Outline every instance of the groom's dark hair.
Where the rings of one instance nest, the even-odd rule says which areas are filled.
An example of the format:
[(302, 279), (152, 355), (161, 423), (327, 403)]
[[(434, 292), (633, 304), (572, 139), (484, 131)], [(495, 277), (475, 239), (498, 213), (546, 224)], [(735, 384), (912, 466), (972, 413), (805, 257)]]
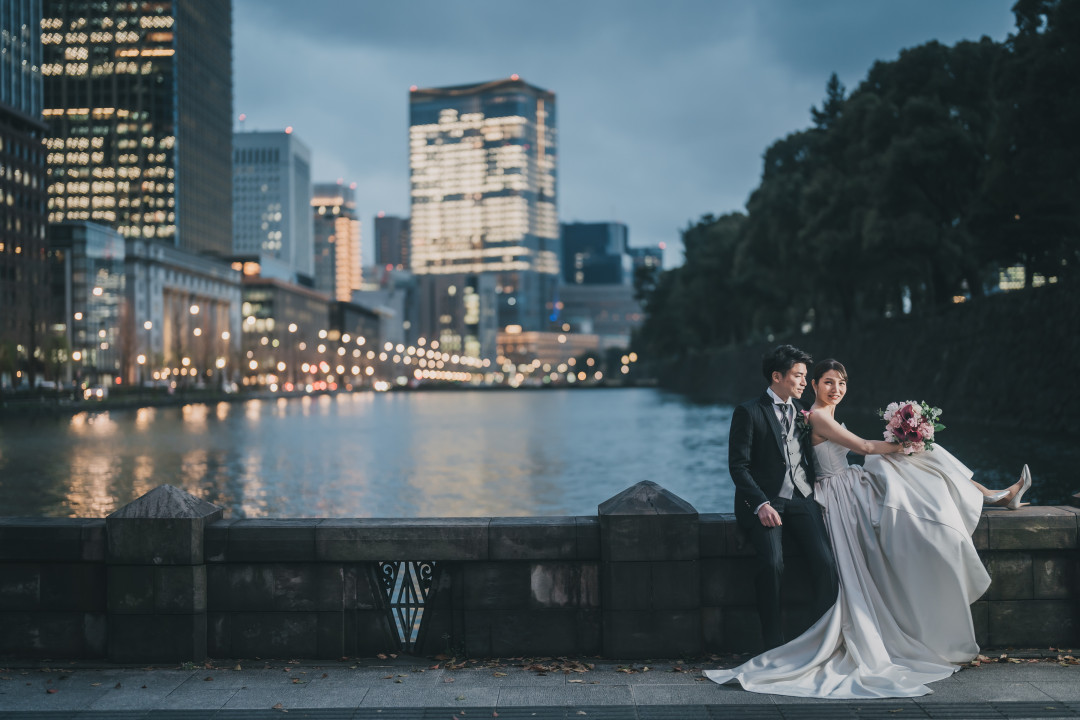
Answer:
[(809, 367), (812, 362), (812, 357), (807, 353), (791, 345), (781, 345), (762, 356), (762, 369), (765, 380), (771, 384), (773, 372), (778, 372), (784, 375), (797, 363), (802, 363)]

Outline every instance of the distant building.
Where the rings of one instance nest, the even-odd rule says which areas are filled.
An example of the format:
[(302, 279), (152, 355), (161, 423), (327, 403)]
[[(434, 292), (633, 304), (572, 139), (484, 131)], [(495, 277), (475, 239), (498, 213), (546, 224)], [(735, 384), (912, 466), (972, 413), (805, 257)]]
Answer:
[(54, 315), (51, 320), (55, 326), (64, 328), (63, 336), (73, 363), (64, 363), (63, 380), (110, 384), (121, 372), (127, 346), (136, 341), (130, 330), (124, 331), (120, 315), (126, 311), (125, 296), (125, 240), (118, 232), (109, 227), (87, 222), (53, 224), (49, 229), (49, 256), (53, 265), (51, 273)]
[(346, 186), (342, 183), (315, 184), (312, 200), (312, 207), (314, 211), (314, 261), (315, 289), (325, 293), (342, 302), (349, 303), (354, 292), (362, 287), (362, 268), (360, 223), (356, 216), (355, 186)]
[(576, 223), (561, 224), (562, 262), (562, 279), (564, 284), (628, 284), (632, 282), (632, 260), (628, 252), (628, 230), (625, 224), (616, 222)]
[(395, 270), (405, 270), (409, 268), (410, 219), (394, 216), (389, 216), (379, 213), (376, 217), (374, 223), (374, 230), (375, 264)]
[(648, 246), (646, 247), (629, 247), (627, 251), (632, 260), (633, 267), (635, 270), (640, 267), (662, 269), (663, 261), (663, 248), (658, 246)]
[[(475, 288), (481, 297), (489, 284), (494, 287), (497, 326), (517, 325), (529, 331), (547, 329), (555, 301), (555, 290), (559, 273), (559, 233), (556, 204), (557, 150), (555, 94), (513, 77), (503, 80), (442, 88), (413, 89), (410, 95), (410, 174), (411, 184), (410, 269), (419, 276), (421, 287), (430, 302), (444, 303), (448, 288)], [(460, 317), (438, 327), (424, 325), (421, 333), (442, 334), (463, 323)], [(439, 286), (424, 291), (427, 278), (440, 278)], [(422, 317), (442, 320), (444, 313), (421, 313)], [(453, 312), (465, 312), (463, 304)]]
[(597, 336), (600, 349), (629, 347), (631, 332), (644, 321), (644, 314), (640, 304), (635, 300), (633, 286), (626, 283), (598, 285), (564, 285), (560, 291), (560, 320), (574, 333), (584, 333)]
[[(0, 161), (0, 267), (0, 384), (19, 384), (34, 367), (31, 359), (45, 338), (48, 319), (48, 265), (46, 259), (46, 158), (42, 142), (46, 129), (43, 123), (42, 50), (40, 39), (41, 0), (3, 0), (0, 4)], [(13, 349), (14, 357), (7, 356)]]
[(397, 344), (402, 343), (413, 344), (418, 340), (419, 316), (418, 284), (416, 276), (406, 270), (388, 269), (384, 266), (372, 266), (365, 271), (363, 289), (353, 293), (352, 299), (354, 303), (373, 309), (379, 314), (379, 338)]
[(49, 221), (58, 224), (97, 224), (115, 229), (125, 240), (125, 300), (119, 313), (120, 375), (130, 381), (155, 373), (204, 382), (221, 375), (234, 351), (239, 333), (239, 277), (223, 259), (232, 252), (232, 14), (230, 1), (178, 0), (138, 3), (121, 0), (42, 0), (40, 31), (47, 160)]
[(42, 0), (41, 39), (43, 44), (44, 116), (48, 125), (49, 211), (51, 222), (90, 221), (114, 227), (125, 238), (154, 238), (188, 251), (227, 254), (232, 250), (231, 205), (232, 17), (230, 0), (206, 3), (200, 0), (134, 3), (124, 0)]
[(289, 130), (281, 131), (236, 132), (233, 141), (233, 221), (234, 231), (233, 256), (267, 256), (287, 265), (295, 275), (295, 282), (309, 287), (314, 285), (314, 232), (311, 206), (312, 202), (311, 154), (309, 148)]

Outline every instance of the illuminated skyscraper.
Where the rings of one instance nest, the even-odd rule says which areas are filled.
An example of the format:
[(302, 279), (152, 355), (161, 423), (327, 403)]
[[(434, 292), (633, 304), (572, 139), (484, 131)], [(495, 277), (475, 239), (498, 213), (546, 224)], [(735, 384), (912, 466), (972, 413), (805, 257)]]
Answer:
[(126, 0), (44, 0), (41, 39), (43, 44), (44, 114), (50, 131), (46, 143), (50, 173), (49, 216), (51, 222), (89, 220), (116, 228), (125, 238), (155, 238), (187, 251), (227, 254), (232, 250), (231, 213), (231, 3), (227, 0), (155, 0), (149, 3)]
[(374, 234), (375, 264), (392, 269), (409, 269), (409, 219), (395, 216), (388, 216), (380, 211), (374, 221)]
[[(43, 135), (42, 106), (41, 47), (38, 36), (40, 21), (40, 0), (1, 0), (0, 5), (0, 357), (10, 348), (17, 352), (14, 358), (0, 358), (0, 374), (14, 368), (13, 376), (27, 370), (35, 349), (43, 339), (47, 315), (48, 286), (46, 252), (46, 232), (45, 159), (41, 144)], [(7, 379), (17, 384), (22, 378), (17, 376)]]
[(361, 244), (360, 223), (356, 216), (355, 185), (346, 186), (342, 183), (315, 184), (312, 205), (314, 212), (314, 249), (315, 289), (325, 293), (342, 302), (351, 302), (353, 290), (361, 290)]
[[(517, 325), (526, 330), (547, 329), (559, 273), (556, 197), (557, 158), (555, 95), (512, 76), (508, 79), (471, 85), (411, 90), (410, 100), (411, 235), (410, 262), (412, 271), (420, 277), (422, 295), (431, 295), (433, 308), (443, 301), (442, 295), (467, 290), (479, 293), (480, 315), (487, 302), (483, 290), (489, 283), (470, 280), (476, 275), (493, 276), (497, 326)], [(425, 333), (446, 337), (462, 319), (445, 322), (445, 311), (432, 312), (440, 327), (424, 327)]]
[(299, 284), (309, 286), (314, 284), (311, 155), (309, 148), (288, 129), (281, 131), (240, 132), (234, 136), (233, 197), (234, 255), (272, 257), (288, 266)]

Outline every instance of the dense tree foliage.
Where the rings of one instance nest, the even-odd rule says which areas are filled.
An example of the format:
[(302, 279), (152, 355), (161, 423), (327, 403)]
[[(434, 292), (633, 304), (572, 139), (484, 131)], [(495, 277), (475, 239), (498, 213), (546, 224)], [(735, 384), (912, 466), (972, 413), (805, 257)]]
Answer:
[(1001, 44), (987, 38), (946, 46), (934, 41), (902, 52), (895, 61), (877, 62), (849, 96), (834, 74), (820, 108), (811, 108), (812, 125), (777, 141), (765, 151), (762, 179), (748, 200), (745, 214), (706, 215), (682, 231), (686, 263), (671, 271), (641, 273), (635, 280), (647, 317), (635, 343), (653, 357), (679, 358), (705, 349), (795, 332), (806, 327), (847, 330), (902, 313), (933, 314), (962, 296), (977, 302), (997, 281), (1001, 268), (1022, 265), (1027, 275), (1075, 282), (1080, 258), (1080, 4), (1071, 0), (1020, 0), (1015, 4), (1016, 30)]

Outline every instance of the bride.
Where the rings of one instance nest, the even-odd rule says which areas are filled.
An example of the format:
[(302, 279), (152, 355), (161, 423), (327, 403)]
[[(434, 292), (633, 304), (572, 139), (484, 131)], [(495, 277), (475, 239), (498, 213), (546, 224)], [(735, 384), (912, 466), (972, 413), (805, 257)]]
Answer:
[[(738, 682), (748, 691), (804, 697), (841, 698), (915, 697), (932, 692), (925, 684), (948, 677), (978, 654), (969, 606), (985, 592), (991, 582), (970, 539), (985, 503), (1015, 508), (1032, 481), (1026, 465), (1017, 484), (996, 494), (972, 481), (972, 472), (941, 446), (913, 455), (896, 455), (903, 447), (896, 443), (861, 439), (835, 420), (834, 411), (846, 393), (847, 371), (837, 360), (825, 360), (814, 365), (812, 385), (816, 398), (809, 419), (818, 474), (814, 495), (822, 507), (840, 578), (840, 592), (833, 607), (802, 635), (733, 669), (704, 671), (706, 676), (718, 683)], [(864, 467), (847, 465), (848, 450), (867, 455)]]

